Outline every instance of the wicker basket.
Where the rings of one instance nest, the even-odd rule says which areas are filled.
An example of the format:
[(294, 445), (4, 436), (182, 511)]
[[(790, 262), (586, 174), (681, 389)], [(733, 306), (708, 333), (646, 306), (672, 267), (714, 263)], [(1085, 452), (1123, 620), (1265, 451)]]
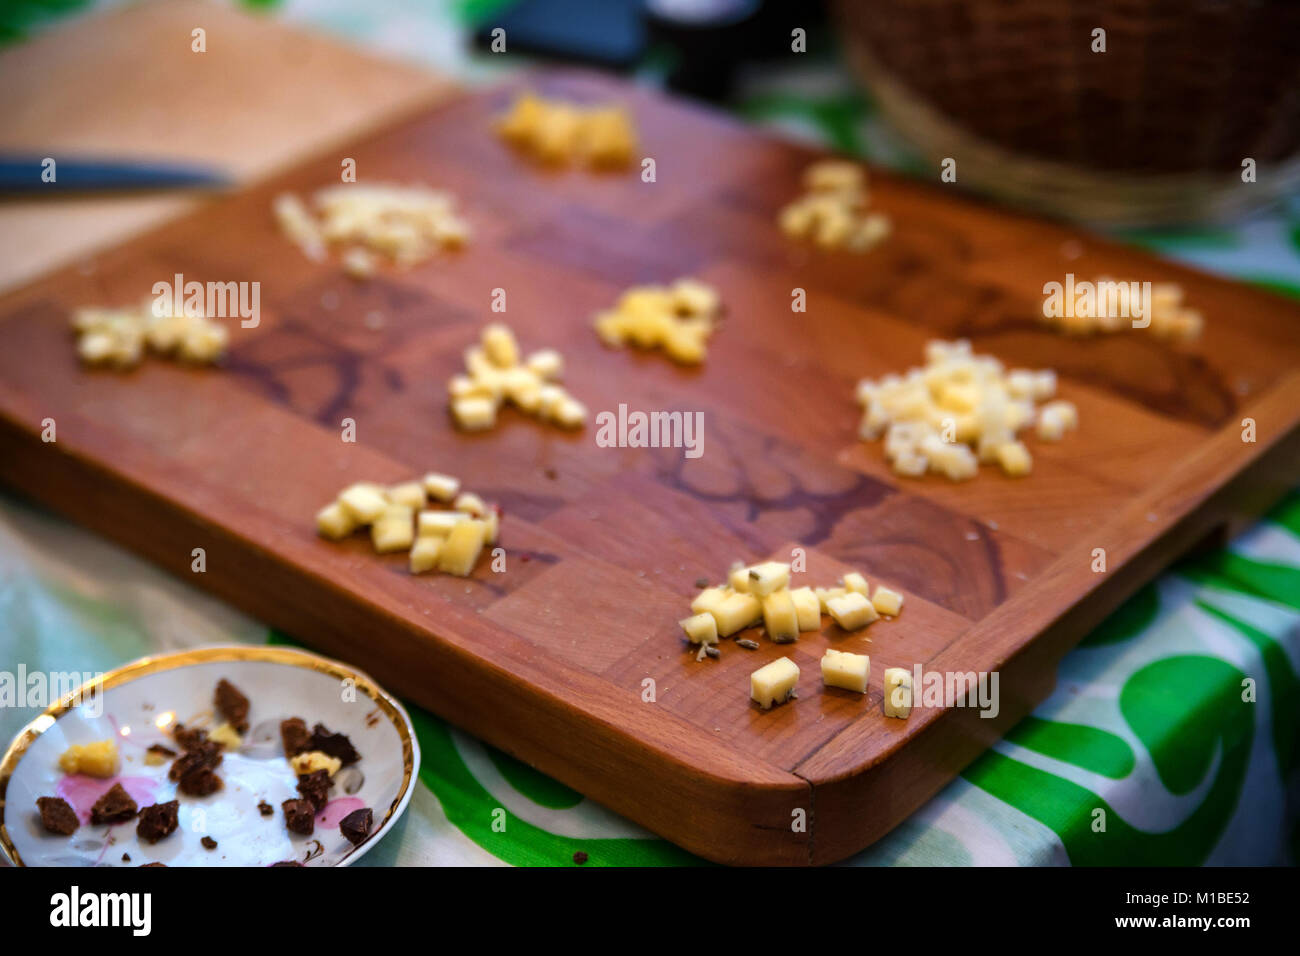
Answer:
[[(1265, 205), (1300, 184), (1300, 0), (835, 0), (849, 56), (890, 121), (936, 165), (946, 156), (957, 159), (958, 183), (1036, 211), (1115, 225), (1157, 225), (1226, 218)], [(1093, 29), (1105, 28), (1106, 53), (1092, 52)], [(1256, 183), (1242, 182), (1242, 161), (1256, 160)]]

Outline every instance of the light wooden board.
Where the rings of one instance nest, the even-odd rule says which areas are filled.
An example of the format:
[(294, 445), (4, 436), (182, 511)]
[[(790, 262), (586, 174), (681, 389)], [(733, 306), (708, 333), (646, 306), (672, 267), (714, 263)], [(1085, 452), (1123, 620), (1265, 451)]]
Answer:
[[(877, 175), (873, 200), (894, 218), (895, 236), (870, 255), (827, 254), (782, 238), (773, 221), (813, 153), (642, 91), (565, 73), (540, 82), (560, 95), (631, 103), (659, 178), (539, 172), (503, 148), (487, 131), (513, 90), (464, 97), (346, 148), (366, 180), (428, 181), (456, 193), (476, 232), (467, 250), (357, 284), (332, 264), (311, 264), (278, 234), (268, 209), (274, 194), (337, 182), (338, 150), (96, 258), (91, 274), (71, 269), (0, 300), (0, 478), (319, 648), (355, 663), (397, 691), (689, 849), (724, 862), (805, 864), (839, 860), (888, 832), (1050, 691), (1058, 658), (1120, 602), (1194, 543), (1272, 502), (1300, 473), (1300, 319), (1293, 304), (1061, 228), (962, 201), (942, 189)], [(1083, 425), (1059, 445), (1034, 444), (1035, 474), (1017, 482), (986, 469), (970, 483), (895, 479), (876, 445), (856, 440), (855, 380), (919, 365), (927, 339), (962, 335), (1009, 364), (1056, 368)], [(569, 362), (566, 384), (593, 409), (704, 411), (705, 454), (690, 461), (677, 449), (608, 449), (509, 412), (489, 434), (458, 435), (447, 419), (444, 385), (487, 320), (493, 288), (508, 290), (508, 319), (526, 348), (559, 347)], [(808, 584), (856, 569), (907, 594), (903, 616), (849, 636), (834, 628), (752, 652), (724, 643), (722, 660), (696, 663), (678, 635), (697, 578), (720, 579), (732, 560), (787, 555), (795, 544), (808, 549)], [(351, 480), (396, 481), (435, 468), (504, 506), (505, 573), (481, 565), (470, 580), (407, 574), (404, 555), (376, 557), (362, 538), (337, 545), (315, 537), (312, 514)], [(226, 368), (194, 371), (154, 359), (128, 375), (80, 369), (66, 321), (76, 304), (132, 302), (178, 271), (188, 278), (262, 282), (261, 327), (234, 331)], [(1087, 341), (1058, 337), (1035, 323), (1043, 283), (1067, 273), (1180, 281), (1208, 321), (1202, 341), (1176, 348), (1135, 332)], [(702, 369), (682, 369), (655, 355), (604, 349), (589, 322), (628, 285), (690, 274), (717, 285), (729, 310)], [(1000, 715), (984, 720), (972, 709), (918, 709), (907, 722), (882, 717), (880, 678), (887, 665), (1000, 673)], [(748, 673), (784, 654), (800, 664), (799, 700), (766, 713), (748, 703)], [(866, 698), (820, 687), (819, 657), (828, 646), (870, 653), (873, 685)], [(793, 288), (808, 290), (808, 313), (789, 311)], [(341, 419), (356, 420), (358, 443), (340, 442)], [(58, 442), (40, 442), (42, 419), (56, 419)], [(1258, 442), (1241, 442), (1242, 418), (1255, 419)], [(193, 548), (206, 549), (206, 572), (190, 572)], [(1090, 569), (1097, 547), (1107, 550), (1107, 573)]]

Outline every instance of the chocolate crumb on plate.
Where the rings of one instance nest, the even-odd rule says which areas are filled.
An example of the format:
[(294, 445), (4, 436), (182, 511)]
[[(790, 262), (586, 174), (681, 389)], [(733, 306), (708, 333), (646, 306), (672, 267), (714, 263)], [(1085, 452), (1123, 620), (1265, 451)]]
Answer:
[(91, 820), (95, 825), (126, 822), (135, 817), (139, 806), (120, 783), (116, 783), (100, 797), (92, 807)]
[(43, 826), (49, 832), (61, 835), (69, 835), (75, 832), (79, 827), (79, 821), (75, 812), (68, 802), (60, 797), (41, 797), (36, 800)]
[(248, 727), (247, 717), (250, 706), (249, 699), (226, 679), (222, 678), (216, 686), (214, 694), (214, 705), (223, 718), (241, 735), (247, 731)]
[(323, 769), (306, 774), (299, 774), (298, 779), (297, 789), (303, 798), (309, 801), (317, 813), (323, 810), (329, 799), (328, 793), (332, 783), (328, 771)]
[(166, 864), (158, 861), (150, 862), (149, 863), (141, 864), (139, 868), (150, 868), (159, 867), (166, 868)]
[(573, 854), (573, 862), (578, 865), (583, 865), (588, 861), (589, 857), (587, 853), (582, 851), (578, 851)]
[(310, 801), (305, 799), (290, 799), (282, 802), (282, 807), (285, 817), (286, 827), (292, 832), (304, 835), (311, 835), (314, 831), (314, 823), (315, 811)]
[(300, 862), (289, 860), (279, 861), (270, 865), (272, 868), (283, 867), (301, 867), (304, 865)]
[(350, 739), (344, 733), (332, 733), (323, 724), (317, 723), (313, 728), (310, 750), (317, 750), (340, 760), (343, 766), (348, 766), (358, 761), (360, 756), (351, 743)]
[(210, 851), (215, 849), (218, 845), (216, 840), (209, 836), (203, 836), (200, 841), (204, 848)]
[(206, 730), (202, 728), (189, 728), (182, 724), (177, 724), (172, 731), (172, 738), (181, 749), (187, 752), (201, 748), (207, 741), (208, 735)]
[(168, 802), (147, 806), (141, 810), (137, 827), (137, 837), (148, 843), (154, 843), (166, 837), (177, 829), (179, 801), (173, 800)]
[(206, 796), (221, 788), (222, 784), (220, 778), (213, 772), (223, 759), (221, 744), (204, 739), (193, 748), (188, 750), (173, 763), (168, 775), (171, 780), (178, 781), (180, 792), (192, 796)]
[(270, 816), (273, 814), (274, 810), (273, 806), (264, 800), (258, 803), (257, 808), (263, 817)]
[(161, 757), (169, 759), (176, 757), (177, 752), (162, 744), (156, 743), (151, 745), (147, 749), (147, 753), (154, 754)]
[(129, 853), (123, 853), (122, 858), (122, 862), (130, 862), (131, 860)]
[(371, 808), (364, 808), (352, 812), (342, 819), (339, 825), (340, 832), (353, 846), (357, 846), (367, 838), (373, 825), (373, 814)]
[(285, 756), (291, 758), (311, 749), (312, 737), (303, 719), (296, 717), (292, 717), (281, 722), (280, 729)]

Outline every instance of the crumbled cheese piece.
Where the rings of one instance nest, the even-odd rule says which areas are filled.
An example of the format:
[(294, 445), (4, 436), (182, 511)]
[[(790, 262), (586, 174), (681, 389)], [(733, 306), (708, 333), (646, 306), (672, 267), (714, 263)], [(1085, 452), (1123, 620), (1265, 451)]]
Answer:
[(348, 487), (339, 495), (338, 502), (350, 517), (359, 525), (368, 525), (378, 519), (390, 505), (383, 489), (369, 482), (361, 482)]
[(466, 430), (483, 430), (494, 426), (499, 408), (507, 401), (524, 413), (566, 428), (582, 427), (588, 416), (587, 408), (553, 380), (563, 371), (563, 361), (554, 350), (542, 350), (529, 356), (526, 363), (520, 365), (520, 353), (513, 333), (503, 323), (493, 323), (483, 330), (480, 346), (472, 347), (465, 352), (466, 374), (453, 376), (448, 383), (452, 414), (459, 427)]
[(457, 524), (469, 519), (470, 515), (464, 512), (456, 511), (444, 511), (424, 510), (419, 513), (417, 520), (417, 536), (422, 537), (446, 537)]
[(879, 614), (896, 618), (900, 612), (904, 599), (903, 594), (883, 586), (878, 586), (872, 598), (872, 605)]
[(886, 668), (883, 677), (884, 693), (883, 706), (885, 717), (907, 718), (910, 714), (912, 703), (912, 674), (904, 668)]
[(842, 688), (864, 694), (867, 690), (870, 671), (870, 662), (868, 656), (828, 649), (821, 660), (821, 666), (823, 681), (826, 686)]
[(1132, 325), (1138, 311), (1132, 295), (1141, 293), (1134, 283), (1099, 276), (1095, 281), (1075, 284), (1072, 278), (1061, 293), (1058, 314), (1049, 314), (1045, 307), (1038, 315), (1040, 321), (1065, 334), (1078, 335), (1107, 334), (1130, 329), (1137, 332), (1148, 331), (1160, 338), (1188, 341), (1197, 338), (1203, 330), (1204, 320), (1202, 312), (1184, 305), (1184, 289), (1176, 283), (1152, 283), (1146, 327)]
[(715, 608), (710, 611), (717, 623), (718, 632), (721, 637), (728, 637), (739, 631), (756, 624), (764, 615), (760, 600), (752, 595), (732, 592)]
[(431, 472), (426, 474), (423, 480), (424, 492), (432, 499), (443, 502), (448, 502), (453, 500), (460, 491), (460, 481), (452, 476)]
[(437, 566), (438, 560), (443, 542), (441, 537), (429, 535), (420, 535), (414, 542), (409, 553), (409, 568), (412, 574), (418, 574), (434, 570)]
[(438, 566), (441, 571), (462, 577), (467, 576), (472, 572), (485, 543), (486, 526), (482, 520), (470, 518), (456, 524), (443, 542), (438, 558)]
[(799, 633), (798, 615), (789, 591), (783, 588), (767, 594), (762, 598), (762, 609), (764, 624), (769, 638), (776, 643), (789, 643), (797, 640)]
[(344, 183), (319, 190), (312, 198), (314, 213), (298, 198), (288, 193), (277, 197), (272, 208), (281, 230), (313, 260), (323, 261), (331, 244), (347, 246), (341, 261), (346, 272), (356, 278), (367, 278), (376, 270), (376, 255), (385, 256), (398, 264), (408, 265), (423, 261), (441, 249), (457, 248), (465, 243), (469, 233), (468, 225), (457, 215), (451, 195), (421, 186), (401, 186), (386, 184)]
[(820, 613), (829, 614), (828, 601), (833, 598), (842, 596), (847, 593), (847, 589), (843, 587), (826, 588), (818, 587), (813, 590), (818, 600), (820, 608)]
[(847, 631), (857, 630), (877, 620), (880, 616), (870, 601), (865, 595), (856, 591), (851, 591), (842, 596), (833, 598), (827, 601), (828, 613), (841, 628)]
[(390, 504), (371, 526), (372, 543), (375, 551), (382, 554), (410, 548), (415, 538), (414, 529), (414, 510), (404, 505)]
[(750, 679), (750, 697), (764, 709), (770, 709), (773, 705), (782, 703), (790, 699), (794, 692), (800, 673), (798, 666), (787, 657), (782, 657), (753, 672)]
[(208, 733), (208, 739), (222, 745), (226, 750), (233, 751), (237, 750), (241, 747), (243, 742), (242, 738), (232, 725), (227, 722), (223, 722)]
[(624, 108), (613, 106), (583, 107), (527, 92), (517, 98), (508, 112), (496, 121), (497, 133), (510, 145), (539, 162), (548, 165), (585, 164), (592, 168), (621, 168), (630, 163), (637, 148), (637, 137), (631, 117)]
[(295, 774), (300, 775), (309, 774), (319, 770), (326, 770), (331, 777), (335, 775), (342, 766), (341, 760), (320, 751), (305, 751), (289, 759), (289, 763)]
[(699, 613), (703, 612), (714, 613), (731, 594), (728, 588), (722, 587), (710, 587), (703, 590), (693, 599), (690, 608), (693, 613)]
[(669, 357), (682, 364), (697, 364), (706, 358), (707, 344), (721, 312), (721, 297), (712, 287), (695, 279), (683, 278), (668, 286), (641, 286), (630, 289), (621, 296), (614, 308), (597, 314), (594, 319), (594, 326), (599, 338), (608, 346), (619, 347), (629, 343), (643, 349), (662, 348)]
[(805, 171), (804, 180), (807, 192), (782, 209), (777, 220), (783, 232), (790, 237), (811, 239), (823, 248), (865, 252), (877, 245), (892, 232), (891, 220), (884, 213), (867, 209), (869, 198), (866, 172), (861, 166), (843, 161), (832, 160), (815, 163)]
[(59, 767), (66, 774), (81, 774), (105, 779), (114, 776), (117, 772), (119, 764), (118, 752), (115, 741), (111, 738), (86, 744), (72, 744), (59, 756)]
[(452, 506), (455, 511), (469, 514), (475, 517), (483, 517), (489, 509), (481, 497), (471, 492), (462, 492), (455, 500)]
[(706, 612), (702, 612), (684, 619), (679, 622), (688, 639), (695, 644), (717, 644), (719, 636), (716, 621), (712, 614)]
[(110, 365), (119, 369), (132, 368), (141, 361), (147, 348), (157, 354), (196, 364), (210, 364), (220, 359), (228, 346), (229, 334), (225, 326), (197, 314), (155, 314), (153, 303), (148, 301), (135, 308), (82, 308), (73, 313), (72, 325), (78, 335), (77, 350), (82, 361), (91, 365)]
[[(994, 357), (974, 355), (967, 339), (953, 342), (931, 341), (925, 348), (926, 366), (876, 380), (862, 379), (855, 392), (864, 412), (858, 432), (862, 440), (873, 441), (882, 438), (885, 456), (895, 473), (916, 478), (930, 471), (960, 482), (977, 475), (980, 463), (998, 463), (1008, 475), (1025, 475), (1032, 469), (1032, 456), (1015, 435), (1034, 421), (1036, 404), (1051, 398), (1057, 389), (1056, 374), (1050, 370), (1005, 369)], [(1077, 427), (1077, 412), (1069, 402), (1048, 402), (1037, 413), (1040, 439), (1059, 438), (1067, 427)]]

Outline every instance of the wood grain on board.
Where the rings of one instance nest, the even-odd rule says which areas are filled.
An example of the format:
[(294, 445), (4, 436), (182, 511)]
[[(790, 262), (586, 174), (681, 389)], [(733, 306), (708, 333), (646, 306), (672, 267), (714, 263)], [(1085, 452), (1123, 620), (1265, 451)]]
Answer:
[[(643, 91), (569, 73), (536, 80), (561, 96), (630, 102), (659, 179), (535, 169), (501, 146), (487, 128), (514, 90), (466, 96), (348, 146), (364, 181), (424, 181), (454, 191), (476, 232), (467, 249), (357, 283), (332, 263), (310, 263), (276, 231), (269, 205), (279, 191), (307, 192), (338, 180), (337, 150), (94, 258), (93, 270), (67, 270), (0, 300), (0, 478), (321, 649), (357, 664), (396, 691), (694, 852), (722, 862), (811, 864), (839, 860), (887, 833), (1051, 690), (1058, 659), (1121, 601), (1209, 532), (1272, 501), (1300, 474), (1300, 317), (1294, 304), (1071, 231), (960, 200), (943, 189), (877, 175), (872, 200), (894, 218), (895, 235), (868, 256), (827, 253), (782, 238), (773, 222), (814, 153)], [(928, 338), (963, 335), (1009, 363), (1058, 369), (1062, 395), (1078, 404), (1082, 427), (1055, 446), (1033, 442), (1034, 474), (1015, 481), (987, 468), (972, 482), (897, 479), (856, 432), (855, 380), (919, 365)], [(507, 289), (507, 314), (525, 349), (558, 347), (567, 359), (566, 385), (595, 412), (619, 407), (705, 413), (703, 456), (687, 460), (680, 449), (598, 448), (594, 427), (568, 434), (508, 411), (488, 434), (460, 435), (448, 423), (444, 385), (487, 320), (493, 288)], [(724, 641), (721, 660), (696, 663), (677, 629), (700, 577), (719, 580), (732, 560), (787, 556), (796, 544), (808, 550), (807, 583), (825, 583), (852, 568), (906, 593), (904, 614), (851, 635), (834, 628), (750, 652)], [(470, 579), (408, 575), (405, 555), (374, 556), (364, 536), (337, 545), (315, 537), (313, 513), (352, 480), (397, 481), (436, 468), (504, 507), (505, 573), (483, 561)], [(261, 282), (261, 325), (233, 331), (225, 367), (203, 371), (152, 359), (128, 374), (81, 369), (66, 322), (75, 305), (132, 302), (177, 272), (194, 279)], [(1066, 274), (1180, 281), (1208, 322), (1200, 342), (1174, 347), (1135, 332), (1088, 340), (1058, 337), (1035, 322), (1043, 283)], [(604, 349), (589, 322), (629, 284), (688, 275), (717, 284), (729, 311), (702, 368), (684, 369), (655, 354)], [(882, 717), (880, 676), (888, 665), (1002, 673), (999, 717), (986, 720), (970, 709), (918, 709), (907, 722)], [(765, 713), (748, 702), (748, 673), (785, 654), (800, 664), (799, 700)], [(829, 646), (871, 654), (871, 690), (865, 697), (821, 687), (818, 659)], [(190, 573), (192, 548), (206, 548), (207, 572)], [(40, 442), (42, 419), (56, 419), (58, 443)], [(1258, 442), (1241, 442), (1241, 418), (1256, 419)], [(807, 290), (807, 314), (790, 312), (793, 288)], [(340, 442), (342, 418), (356, 420), (357, 444)], [(1091, 571), (1093, 548), (1107, 548), (1108, 572)]]

